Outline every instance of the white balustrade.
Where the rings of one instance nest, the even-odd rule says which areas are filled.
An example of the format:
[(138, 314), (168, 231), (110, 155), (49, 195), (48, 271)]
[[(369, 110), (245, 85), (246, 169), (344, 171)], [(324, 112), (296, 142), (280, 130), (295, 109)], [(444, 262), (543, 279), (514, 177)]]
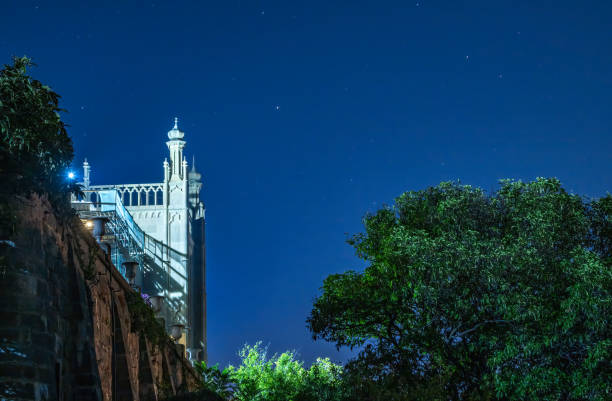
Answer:
[(115, 189), (119, 194), (120, 198), (124, 205), (128, 207), (151, 206), (163, 206), (163, 193), (164, 183), (151, 183), (149, 184), (133, 184), (111, 185), (100, 185), (90, 186), (89, 189), (94, 190), (102, 190)]

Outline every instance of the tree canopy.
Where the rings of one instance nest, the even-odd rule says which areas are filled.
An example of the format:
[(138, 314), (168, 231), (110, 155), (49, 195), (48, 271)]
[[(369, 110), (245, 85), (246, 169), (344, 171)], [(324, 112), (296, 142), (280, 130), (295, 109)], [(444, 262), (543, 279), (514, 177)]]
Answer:
[(203, 362), (195, 366), (202, 376), (204, 388), (224, 398), (239, 401), (342, 401), (344, 393), (341, 380), (342, 367), (332, 363), (329, 359), (318, 358), (309, 369), (305, 368), (303, 362), (296, 359), (294, 352), (288, 351), (278, 355), (268, 356), (266, 348), (259, 343), (252, 346), (246, 345), (238, 352), (242, 363), (237, 367), (230, 366), (220, 371), (218, 365), (208, 366)]
[(47, 86), (29, 76), (26, 71), (34, 64), (27, 57), (13, 58), (13, 65), (5, 65), (0, 72), (0, 173), (3, 183), (2, 192), (19, 193), (40, 192), (52, 195), (66, 192), (74, 188), (66, 181), (65, 173), (73, 158), (72, 142), (60, 117), (59, 96)]
[(603, 400), (612, 398), (612, 268), (612, 196), (590, 200), (566, 192), (557, 179), (538, 179), (533, 182), (503, 181), (497, 191), (489, 195), (476, 188), (449, 182), (425, 190), (403, 193), (394, 204), (364, 218), (365, 232), (353, 236), (349, 241), (368, 264), (364, 271), (331, 275), (324, 282), (321, 295), (316, 299), (307, 323), (315, 339), (322, 339), (360, 350), (360, 354), (345, 367), (355, 390), (354, 399), (380, 400), (431, 399), (576, 399)]

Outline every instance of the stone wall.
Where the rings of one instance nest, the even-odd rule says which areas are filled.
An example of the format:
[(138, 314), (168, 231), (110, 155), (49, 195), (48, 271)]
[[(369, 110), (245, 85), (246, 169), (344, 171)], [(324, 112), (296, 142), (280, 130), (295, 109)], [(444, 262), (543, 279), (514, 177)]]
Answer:
[(44, 198), (33, 196), (18, 200), (18, 224), (14, 233), (7, 238), (0, 238), (0, 399), (29, 400), (156, 400), (168, 395), (195, 390), (199, 377), (176, 345), (167, 336), (152, 338), (146, 330), (135, 327), (133, 301), (137, 296), (76, 216), (58, 217)]

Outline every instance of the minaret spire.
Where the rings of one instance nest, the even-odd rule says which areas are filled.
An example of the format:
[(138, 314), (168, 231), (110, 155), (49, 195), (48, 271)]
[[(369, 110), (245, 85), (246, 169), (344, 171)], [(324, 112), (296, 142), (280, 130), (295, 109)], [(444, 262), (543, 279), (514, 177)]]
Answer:
[(184, 160), (183, 149), (186, 143), (183, 139), (185, 134), (178, 127), (178, 118), (174, 117), (174, 126), (168, 133), (169, 140), (167, 143), (170, 153), (170, 168), (171, 170), (170, 179), (183, 179), (184, 174), (182, 166), (183, 162), (187, 164)]
[(88, 189), (90, 185), (90, 174), (91, 168), (86, 158), (85, 159), (83, 165), (84, 174), (83, 175), (83, 182), (85, 189)]

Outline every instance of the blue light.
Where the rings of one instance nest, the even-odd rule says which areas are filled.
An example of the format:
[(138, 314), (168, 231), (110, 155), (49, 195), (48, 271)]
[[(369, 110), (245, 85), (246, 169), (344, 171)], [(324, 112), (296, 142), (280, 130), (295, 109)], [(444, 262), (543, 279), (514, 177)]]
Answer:
[(75, 173), (73, 172), (69, 172), (68, 174), (68, 178), (70, 179), (74, 179), (75, 177)]

